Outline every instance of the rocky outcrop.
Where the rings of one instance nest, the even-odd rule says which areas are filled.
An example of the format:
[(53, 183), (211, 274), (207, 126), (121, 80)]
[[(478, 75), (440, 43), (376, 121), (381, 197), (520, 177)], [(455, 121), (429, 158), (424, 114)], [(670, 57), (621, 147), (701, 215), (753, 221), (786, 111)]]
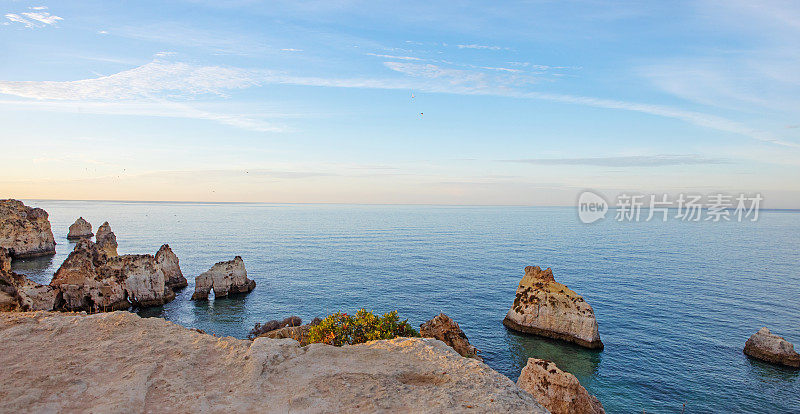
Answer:
[(11, 199), (0, 200), (0, 247), (5, 247), (12, 258), (24, 258), (55, 254), (55, 242), (47, 212), (40, 208), (34, 208), (26, 206), (20, 201)]
[(460, 328), (458, 324), (442, 312), (440, 314), (420, 326), (420, 336), (427, 338), (434, 338), (442, 341), (451, 347), (462, 356), (483, 361), (478, 355), (479, 350), (470, 344), (465, 333)]
[(179, 265), (179, 260), (178, 258), (171, 249), (168, 244), (163, 244), (154, 257), (158, 266), (164, 274), (166, 279), (166, 284), (169, 288), (174, 290), (183, 288), (188, 285), (187, 279), (183, 275)]
[(599, 400), (587, 392), (574, 375), (561, 370), (551, 361), (533, 358), (529, 358), (527, 364), (523, 369), (517, 382), (518, 386), (532, 395), (545, 408), (553, 414), (600, 414), (605, 412)]
[(95, 235), (92, 231), (92, 225), (80, 216), (69, 228), (67, 239), (72, 240), (77, 240), (83, 238), (90, 238)]
[(0, 314), (0, 343), (9, 344), (0, 355), (0, 379), (3, 411), (14, 412), (264, 412), (272, 413), (301, 412), (513, 412), (546, 413), (531, 395), (517, 387), (512, 381), (477, 361), (461, 357), (440, 341), (417, 338), (401, 338), (343, 347), (315, 344), (305, 347), (290, 339), (257, 338), (253, 341), (214, 337), (155, 318), (144, 319), (127, 312), (87, 315), (38, 312)]
[(196, 277), (195, 282), (195, 291), (192, 297), (193, 300), (204, 300), (208, 299), (209, 293), (213, 288), (215, 298), (224, 297), (230, 294), (251, 292), (255, 287), (255, 281), (247, 278), (247, 273), (241, 256), (236, 256), (233, 260), (229, 261), (216, 263), (210, 270)]
[(319, 324), (322, 320), (319, 318), (314, 318), (311, 323), (302, 325), (302, 320), (296, 316), (291, 316), (282, 321), (272, 320), (262, 325), (257, 323), (248, 335), (248, 339), (254, 339), (258, 337), (263, 337), (275, 339), (292, 339), (297, 341), (301, 346), (305, 346), (309, 344), (309, 333), (312, 327)]
[(26, 278), (25, 276), (12, 272), (10, 265), (11, 260), (6, 248), (0, 248), (0, 311), (19, 311), (52, 310), (56, 300), (57, 290), (49, 286), (38, 284)]
[(589, 348), (602, 349), (603, 345), (600, 339), (597, 322), (592, 307), (579, 295), (562, 284), (556, 282), (550, 268), (543, 271), (539, 266), (530, 266), (525, 268), (525, 274), (518, 286), (515, 299), (503, 322), (508, 328), (519, 331), (567, 341)]
[(743, 351), (747, 355), (757, 359), (775, 364), (783, 365), (796, 368), (800, 368), (800, 355), (794, 351), (794, 345), (787, 341), (782, 337), (772, 334), (767, 327), (762, 327), (759, 331), (754, 334), (747, 340)]
[(59, 300), (55, 307), (60, 310), (110, 311), (128, 308), (132, 306), (142, 307), (159, 306), (175, 298), (175, 294), (166, 284), (166, 277), (152, 255), (133, 255), (109, 256), (107, 249), (86, 239), (82, 239), (55, 274), (50, 284), (60, 291)]
[(115, 234), (111, 230), (110, 224), (108, 222), (104, 222), (97, 230), (96, 239), (96, 243), (100, 249), (104, 250), (109, 257), (118, 256), (117, 249), (118, 246)]

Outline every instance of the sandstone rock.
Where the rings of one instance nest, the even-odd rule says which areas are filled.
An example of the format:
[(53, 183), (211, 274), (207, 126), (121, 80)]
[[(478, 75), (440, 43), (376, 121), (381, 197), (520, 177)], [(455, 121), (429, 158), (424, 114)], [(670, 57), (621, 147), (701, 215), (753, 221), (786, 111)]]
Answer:
[(24, 258), (55, 254), (55, 243), (47, 213), (39, 208), (28, 207), (18, 200), (6, 199), (8, 200), (0, 200), (0, 247), (6, 248), (12, 258)]
[(0, 293), (0, 311), (12, 311), (17, 310), (24, 311), (47, 310), (52, 310), (54, 307), (58, 291), (50, 286), (41, 285), (30, 280), (22, 275), (11, 272), (10, 265), (10, 258), (6, 248), (0, 248)]
[(775, 364), (783, 365), (791, 367), (800, 368), (800, 355), (794, 351), (794, 345), (777, 335), (771, 334), (768, 328), (762, 327), (759, 331), (752, 335), (746, 342), (744, 349), (745, 354), (754, 358)]
[(248, 339), (254, 339), (261, 336), (276, 339), (293, 339), (297, 341), (303, 346), (308, 345), (308, 334), (311, 327), (321, 322), (321, 318), (315, 318), (310, 324), (302, 325), (302, 319), (296, 316), (290, 316), (282, 321), (272, 320), (263, 324), (257, 323), (248, 335)]
[(50, 284), (60, 290), (60, 301), (55, 305), (57, 309), (66, 310), (105, 311), (126, 309), (132, 306), (145, 307), (161, 305), (175, 298), (175, 294), (167, 285), (164, 273), (152, 255), (126, 255), (109, 257), (107, 249), (86, 239), (82, 239), (55, 274)]
[(597, 322), (592, 307), (579, 295), (562, 284), (556, 282), (550, 268), (543, 271), (537, 266), (530, 266), (525, 268), (525, 275), (519, 284), (514, 302), (503, 322), (508, 328), (519, 331), (567, 341), (589, 348), (602, 349), (603, 345), (600, 339)]
[(156, 262), (166, 277), (166, 285), (173, 290), (185, 287), (189, 284), (183, 275), (179, 265), (179, 259), (172, 251), (168, 244), (163, 244), (154, 257)]
[(587, 392), (574, 375), (561, 370), (551, 361), (533, 358), (529, 358), (518, 379), (517, 384), (520, 388), (530, 393), (545, 408), (553, 414), (600, 414), (605, 412), (599, 400)]
[(118, 256), (117, 249), (118, 246), (115, 234), (111, 230), (109, 222), (105, 222), (97, 229), (96, 239), (96, 243), (98, 247), (105, 251), (109, 257)]
[(193, 300), (202, 300), (207, 299), (212, 288), (214, 292), (215, 298), (228, 296), (230, 294), (251, 292), (255, 287), (255, 281), (248, 279), (246, 270), (241, 256), (236, 256), (233, 260), (229, 261), (216, 263), (210, 270), (196, 277), (195, 284), (195, 291), (192, 297)]
[(92, 231), (92, 225), (80, 216), (69, 228), (67, 239), (76, 240), (82, 238), (90, 238), (95, 235)]
[(512, 381), (477, 361), (461, 357), (440, 341), (417, 338), (401, 338), (343, 347), (315, 344), (302, 348), (294, 340), (261, 338), (252, 341), (206, 335), (156, 318), (140, 318), (135, 314), (120, 312), (86, 315), (37, 312), (0, 314), (0, 343), (8, 344), (0, 355), (0, 377), (3, 412), (261, 412), (274, 413), (299, 412), (337, 413), (346, 412), (513, 412), (546, 413), (531, 395), (517, 387)]
[(483, 361), (477, 354), (479, 351), (469, 343), (466, 334), (462, 331), (457, 323), (443, 313), (440, 314), (420, 326), (420, 336), (428, 338), (432, 338), (440, 340), (447, 344), (464, 357), (473, 358)]

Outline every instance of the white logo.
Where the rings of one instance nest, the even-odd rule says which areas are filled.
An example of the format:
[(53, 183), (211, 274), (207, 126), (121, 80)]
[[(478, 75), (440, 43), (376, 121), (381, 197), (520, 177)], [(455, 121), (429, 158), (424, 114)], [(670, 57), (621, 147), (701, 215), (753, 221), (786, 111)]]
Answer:
[(608, 203), (599, 195), (590, 191), (586, 191), (581, 193), (578, 200), (578, 212), (579, 218), (582, 222), (587, 224), (592, 223), (604, 218), (608, 210)]

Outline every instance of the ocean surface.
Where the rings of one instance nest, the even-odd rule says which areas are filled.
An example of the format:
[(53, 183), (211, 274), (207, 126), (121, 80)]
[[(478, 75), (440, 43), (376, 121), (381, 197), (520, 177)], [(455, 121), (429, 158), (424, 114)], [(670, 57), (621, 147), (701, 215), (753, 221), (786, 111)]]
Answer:
[[(167, 242), (177, 254), (190, 286), (168, 305), (139, 312), (212, 333), (244, 338), (255, 323), (297, 315), (306, 321), (338, 311), (354, 312), (361, 307), (381, 313), (396, 309), (416, 327), (442, 311), (457, 321), (490, 366), (515, 381), (528, 357), (546, 358), (577, 377), (583, 385), (600, 399), (608, 413), (800, 413), (800, 372), (750, 360), (741, 352), (746, 339), (763, 325), (800, 346), (800, 212), (762, 211), (758, 222), (661, 222), (621, 223), (608, 219), (589, 225), (579, 222), (575, 208), (231, 204), (45, 201), (26, 200), (26, 204), (47, 209), (58, 245), (56, 256), (15, 262), (14, 270), (46, 284), (74, 246), (65, 239), (69, 225), (81, 215), (96, 227), (109, 220), (119, 243), (119, 253), (154, 253)], [(511, 332), (501, 325), (527, 264), (553, 268), (555, 278), (582, 295), (594, 308), (605, 350), (592, 352), (572, 345)], [(258, 285), (249, 295), (204, 302), (190, 301), (195, 277), (216, 263), (238, 255), (243, 257), (249, 275)]]

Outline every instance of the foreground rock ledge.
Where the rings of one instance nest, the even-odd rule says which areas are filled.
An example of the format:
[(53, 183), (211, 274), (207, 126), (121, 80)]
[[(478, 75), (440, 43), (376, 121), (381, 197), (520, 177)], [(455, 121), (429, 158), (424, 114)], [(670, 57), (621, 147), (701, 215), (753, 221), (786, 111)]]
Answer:
[(600, 338), (598, 326), (592, 307), (579, 295), (564, 285), (555, 281), (551, 268), (544, 270), (537, 266), (527, 266), (525, 270), (525, 274), (518, 286), (513, 304), (503, 321), (504, 325), (514, 330), (571, 342), (584, 347), (595, 349), (603, 349), (603, 344)]
[(762, 327), (759, 331), (754, 334), (747, 340), (743, 351), (747, 355), (757, 359), (775, 364), (789, 366), (789, 367), (800, 368), (800, 354), (794, 351), (794, 345), (787, 341), (782, 337), (772, 334), (767, 327)]
[(416, 338), (402, 338), (339, 348), (320, 344), (300, 347), (295, 340), (259, 338), (253, 341), (213, 337), (155, 318), (143, 319), (126, 311), (91, 315), (37, 312), (0, 314), (0, 384), (0, 412), (332, 412), (510, 412), (547, 413), (531, 395), (517, 387), (512, 381), (475, 360), (461, 357), (441, 341)]

